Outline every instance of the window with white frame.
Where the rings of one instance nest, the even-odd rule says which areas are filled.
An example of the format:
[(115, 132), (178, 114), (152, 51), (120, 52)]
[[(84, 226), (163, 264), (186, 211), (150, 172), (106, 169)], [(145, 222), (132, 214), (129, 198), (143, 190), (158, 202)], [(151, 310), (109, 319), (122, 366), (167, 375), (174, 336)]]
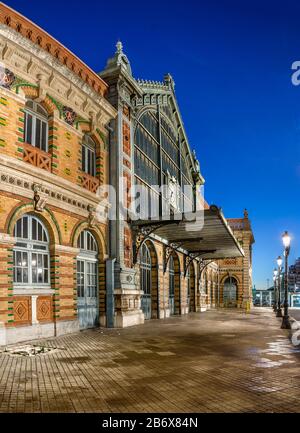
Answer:
[(85, 135), (83, 140), (82, 147), (82, 171), (94, 177), (96, 176), (96, 145), (92, 138), (90, 136), (86, 135)]
[(18, 286), (22, 287), (27, 286), (33, 287), (50, 286), (50, 264), (49, 243), (49, 239), (47, 231), (45, 227), (41, 221), (33, 215), (27, 214), (17, 221), (14, 230), (14, 236), (16, 240), (15, 246), (13, 252), (13, 276), (14, 286)]
[(80, 252), (77, 258), (77, 292), (78, 298), (93, 298), (97, 297), (97, 278), (98, 270), (97, 272), (98, 264), (98, 248), (97, 243), (94, 237), (88, 230), (84, 230), (79, 236), (77, 245), (80, 250)]
[(48, 153), (48, 114), (41, 104), (39, 104), (32, 100), (28, 100), (26, 104), (25, 111), (24, 139), (25, 143), (27, 143)]

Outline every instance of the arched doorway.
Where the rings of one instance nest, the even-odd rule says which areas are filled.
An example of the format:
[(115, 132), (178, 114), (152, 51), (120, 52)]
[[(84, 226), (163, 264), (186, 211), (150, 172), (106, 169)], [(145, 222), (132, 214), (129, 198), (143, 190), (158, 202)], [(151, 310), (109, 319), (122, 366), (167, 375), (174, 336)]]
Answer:
[(80, 250), (77, 260), (77, 306), (80, 329), (87, 329), (95, 327), (99, 324), (99, 311), (98, 288), (98, 270), (99, 266), (98, 257), (98, 245), (93, 235), (87, 230), (83, 230), (78, 239), (78, 247)]
[(170, 315), (174, 315), (175, 313), (175, 280), (174, 261), (173, 256), (171, 256), (169, 260), (169, 301)]
[(188, 272), (189, 276), (187, 289), (188, 289), (187, 295), (188, 297), (188, 311), (190, 312), (194, 312), (196, 311), (195, 306), (196, 292), (196, 288), (195, 271), (193, 263), (191, 263), (188, 269)]
[(138, 263), (139, 263), (140, 283), (140, 289), (143, 293), (141, 297), (141, 308), (144, 314), (145, 321), (146, 320), (159, 318), (159, 310), (158, 287), (158, 278), (157, 257), (155, 248), (152, 242), (148, 241), (142, 244), (140, 249)]
[(191, 285), (190, 270), (190, 266), (189, 266), (186, 272), (186, 292), (187, 300), (188, 312), (190, 312), (190, 308), (191, 294)]
[(149, 250), (145, 242), (141, 247), (139, 255), (140, 273), (140, 290), (144, 292), (141, 298), (141, 307), (144, 314), (145, 320), (149, 320), (152, 316), (151, 301), (151, 289), (152, 279), (151, 272), (152, 266), (151, 255)]
[(230, 276), (224, 281), (223, 292), (223, 302), (225, 307), (236, 307), (237, 305), (237, 281), (234, 277)]
[(214, 305), (214, 276), (212, 270), (210, 273), (210, 307), (211, 309)]
[(170, 315), (181, 314), (181, 310), (180, 289), (180, 266), (178, 256), (174, 254), (170, 256), (169, 263), (169, 301)]

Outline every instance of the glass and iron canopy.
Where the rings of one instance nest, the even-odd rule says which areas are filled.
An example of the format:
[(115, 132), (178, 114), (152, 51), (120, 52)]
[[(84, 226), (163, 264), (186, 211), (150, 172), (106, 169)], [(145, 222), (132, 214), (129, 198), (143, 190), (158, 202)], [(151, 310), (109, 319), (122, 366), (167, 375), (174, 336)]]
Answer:
[(132, 221), (131, 223), (135, 233), (147, 233), (147, 236), (154, 234), (166, 240), (171, 245), (177, 245), (177, 247), (185, 250), (188, 254), (206, 259), (218, 259), (244, 257), (244, 252), (241, 246), (235, 237), (220, 208), (213, 205), (206, 209), (200, 212), (188, 214), (182, 214), (181, 218), (148, 220), (142, 221), (143, 220)]

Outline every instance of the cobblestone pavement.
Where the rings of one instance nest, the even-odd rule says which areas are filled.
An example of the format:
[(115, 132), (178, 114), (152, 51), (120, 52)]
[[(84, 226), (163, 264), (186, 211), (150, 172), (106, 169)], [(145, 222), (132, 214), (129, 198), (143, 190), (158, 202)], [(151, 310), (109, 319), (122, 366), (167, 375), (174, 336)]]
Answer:
[(280, 322), (269, 309), (255, 309), (250, 315), (237, 311), (224, 310), (195, 313), (187, 317), (176, 317), (161, 321), (151, 321), (142, 326), (120, 330), (93, 330), (36, 343), (57, 349), (52, 352), (30, 357), (0, 353), (0, 412), (300, 412), (300, 353), (289, 341), (287, 331), (280, 330)]

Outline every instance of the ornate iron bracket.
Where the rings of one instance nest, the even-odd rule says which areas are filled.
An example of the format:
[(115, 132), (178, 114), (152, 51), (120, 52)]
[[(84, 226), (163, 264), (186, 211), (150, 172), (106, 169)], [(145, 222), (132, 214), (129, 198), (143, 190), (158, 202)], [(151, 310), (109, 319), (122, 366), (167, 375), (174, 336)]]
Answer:
[[(186, 277), (188, 269), (192, 262), (203, 255), (207, 254), (208, 253), (212, 253), (216, 251), (217, 250), (202, 250), (202, 251), (191, 253), (187, 256), (186, 255), (185, 268), (184, 277)], [(215, 260), (209, 260), (209, 261), (205, 267), (209, 265), (208, 264), (212, 263)], [(203, 270), (201, 271), (200, 272), (200, 276), (201, 274)], [(202, 262), (202, 260), (200, 263), (200, 267)]]
[(199, 281), (201, 277), (203, 272), (207, 267), (207, 266), (215, 261), (216, 260), (213, 259), (209, 260), (202, 260), (199, 265)]
[(132, 228), (133, 238), (133, 264), (135, 265), (137, 262), (139, 251), (143, 243), (148, 239), (151, 234), (155, 232), (160, 226), (154, 225), (153, 226), (149, 225), (150, 226), (140, 226), (142, 227), (135, 226)]
[(133, 264), (135, 265), (137, 262), (139, 251), (142, 245), (155, 231), (164, 226), (169, 224), (173, 224), (175, 223), (177, 224), (181, 221), (177, 221), (176, 220), (172, 221), (164, 221), (160, 223), (152, 224), (151, 223), (143, 225), (136, 225), (132, 224), (133, 244)]
[(163, 269), (164, 273), (166, 272), (169, 260), (173, 252), (176, 252), (183, 244), (183, 242), (177, 243), (179, 242), (171, 242), (169, 245), (165, 246), (164, 247), (164, 264)]

